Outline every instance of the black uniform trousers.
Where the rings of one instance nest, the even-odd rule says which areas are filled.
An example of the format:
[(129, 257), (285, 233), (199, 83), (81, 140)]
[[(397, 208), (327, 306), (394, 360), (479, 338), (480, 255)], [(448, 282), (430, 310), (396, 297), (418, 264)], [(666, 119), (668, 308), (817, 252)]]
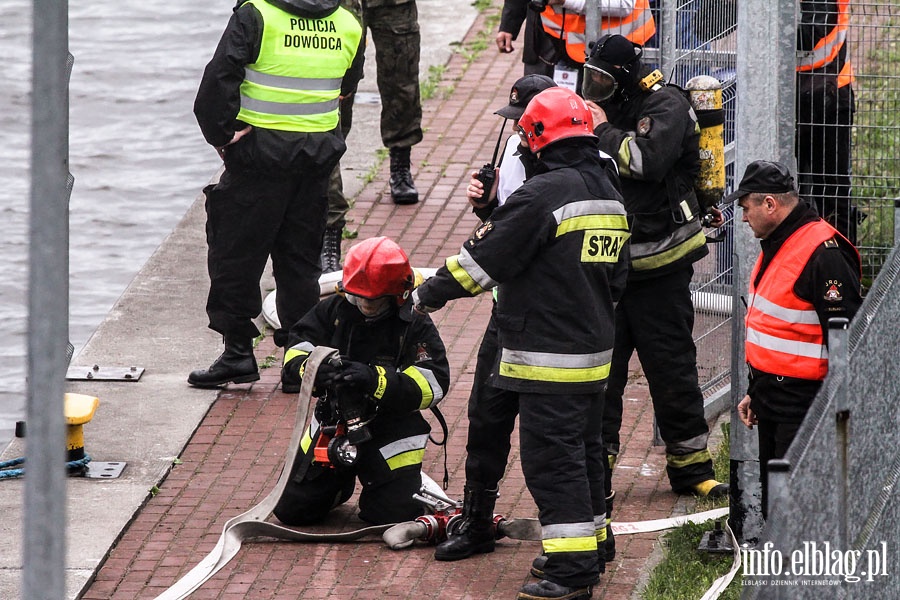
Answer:
[(355, 489), (357, 477), (362, 485), (359, 501), (359, 518), (371, 524), (389, 524), (414, 520), (425, 512), (424, 505), (412, 497), (422, 487), (421, 462), (392, 469), (382, 455), (381, 448), (406, 437), (427, 434), (431, 429), (419, 412), (396, 417), (392, 416), (368, 425), (374, 438), (359, 445), (357, 463), (351, 467), (333, 468), (316, 463), (311, 464), (301, 481), (296, 481), (298, 468), (311, 459), (318, 434), (313, 440), (304, 458), (299, 455), (293, 467), (293, 473), (273, 512), (282, 523), (294, 526), (321, 522), (332, 509), (350, 499)]
[(798, 166), (799, 193), (803, 198), (815, 202), (819, 215), (834, 227), (852, 243), (857, 246), (857, 230), (860, 219), (858, 209), (851, 203), (851, 137), (853, 120), (854, 100), (852, 88), (849, 84), (837, 89), (834, 75), (818, 73), (798, 73), (796, 151)]
[[(704, 416), (703, 397), (699, 388), (696, 361), (696, 349), (692, 337), (694, 314), (689, 286), (693, 273), (693, 266), (687, 267), (652, 279), (629, 281), (623, 296), (617, 305), (615, 317), (615, 343), (603, 412), (603, 438), (608, 452), (615, 455), (619, 453), (623, 406), (623, 395), (627, 384), (630, 358), (636, 350), (648, 383), (658, 428), (666, 445), (667, 459), (705, 450), (709, 430)], [(711, 459), (676, 468), (667, 464), (667, 473), (674, 491), (687, 491), (691, 485), (714, 478)], [(607, 480), (607, 494), (611, 493), (611, 483)]]
[(759, 447), (759, 461), (762, 498), (762, 513), (765, 519), (768, 515), (768, 461), (770, 460), (784, 457), (803, 421), (777, 420), (759, 418), (757, 424)]
[(205, 188), (207, 220), (208, 265), (210, 288), (206, 307), (210, 328), (220, 333), (250, 339), (260, 334), (252, 321), (261, 313), (262, 301), (259, 283), (270, 255), (278, 291), (276, 306), (281, 328), (275, 332), (276, 345), (284, 345), (289, 328), (319, 300), (320, 255), (327, 211), (326, 189), (330, 170), (311, 166), (291, 173), (263, 172), (251, 169), (226, 169), (218, 183)]
[(495, 489), (505, 472), (511, 447), (510, 439), (519, 410), (519, 393), (493, 387), (493, 373), (499, 357), (499, 347), (497, 327), (492, 314), (478, 351), (473, 384), (468, 403), (468, 416), (467, 453), (465, 469), (467, 482), (479, 483), (490, 489)]
[(552, 551), (546, 544), (547, 539), (561, 537), (552, 532), (573, 524), (591, 524), (588, 528), (593, 535), (605, 526), (604, 455), (601, 428), (603, 406), (602, 391), (594, 394), (560, 395), (519, 393), (521, 462), (526, 484), (538, 508), (545, 543), (544, 552), (548, 558), (544, 571), (544, 578), (560, 585), (579, 587), (598, 583), (600, 571), (599, 555), (595, 547), (578, 551)]

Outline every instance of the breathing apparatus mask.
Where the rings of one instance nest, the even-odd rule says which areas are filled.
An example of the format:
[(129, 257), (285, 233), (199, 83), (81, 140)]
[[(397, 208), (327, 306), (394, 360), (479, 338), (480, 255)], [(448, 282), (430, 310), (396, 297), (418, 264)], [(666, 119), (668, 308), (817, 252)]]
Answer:
[(641, 64), (642, 48), (620, 35), (607, 35), (600, 38), (593, 46), (590, 56), (584, 65), (583, 74), (582, 94), (585, 99), (598, 103), (608, 100), (614, 96), (618, 90), (625, 88), (635, 79)]

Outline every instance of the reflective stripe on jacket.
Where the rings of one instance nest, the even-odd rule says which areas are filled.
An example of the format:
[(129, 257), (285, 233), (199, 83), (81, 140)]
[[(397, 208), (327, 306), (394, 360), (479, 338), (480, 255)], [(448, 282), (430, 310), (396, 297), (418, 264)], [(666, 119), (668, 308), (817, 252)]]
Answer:
[[(797, 72), (805, 72), (823, 69), (837, 61), (841, 62), (838, 72), (837, 86), (842, 87), (853, 82), (855, 78), (850, 60), (846, 60), (846, 51), (843, 52), (848, 30), (850, 4), (850, 0), (838, 0), (830, 5), (835, 9), (837, 18), (835, 24), (827, 33), (816, 41), (814, 46), (811, 50), (798, 52)], [(801, 22), (801, 27), (808, 25)]]
[[(569, 12), (560, 7), (547, 6), (541, 14), (541, 22), (546, 33), (565, 42), (567, 53), (571, 59), (578, 63), (584, 63), (586, 55), (585, 15)], [(636, 0), (633, 12), (625, 17), (601, 17), (600, 35), (611, 34), (620, 34), (636, 44), (644, 45), (656, 32), (655, 22), (650, 9), (648, 0)]]
[(360, 24), (350, 12), (340, 7), (329, 16), (319, 19), (305, 19), (282, 10), (263, 0), (248, 0), (259, 12), (264, 23), (258, 59), (245, 67), (245, 78), (241, 86), (241, 107), (237, 118), (251, 125), (274, 130), (302, 132), (321, 132), (333, 130), (339, 122), (338, 106), (342, 79), (353, 61), (362, 33)]
[(762, 254), (758, 258), (750, 278), (750, 296), (747, 316), (745, 349), (747, 362), (755, 369), (777, 375), (812, 380), (823, 380), (828, 370), (828, 355), (821, 323), (812, 303), (797, 296), (793, 289), (798, 277), (818, 247), (836, 235), (836, 230), (824, 221), (818, 220), (801, 227), (788, 238), (772, 259), (758, 285), (754, 284), (762, 262)]
[(617, 162), (628, 216), (633, 219), (630, 258), (633, 278), (652, 278), (689, 265), (705, 256), (708, 252), (700, 220), (700, 209), (693, 183), (699, 168), (699, 129), (694, 111), (681, 91), (676, 86), (666, 85), (654, 91), (630, 90), (620, 103), (613, 102), (606, 106), (608, 122), (599, 124), (595, 130), (602, 150), (614, 156)]

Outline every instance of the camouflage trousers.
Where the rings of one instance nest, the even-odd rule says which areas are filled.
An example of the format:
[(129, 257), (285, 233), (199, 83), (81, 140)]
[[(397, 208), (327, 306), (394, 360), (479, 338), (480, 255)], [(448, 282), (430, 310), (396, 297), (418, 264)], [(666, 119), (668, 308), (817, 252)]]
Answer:
[[(417, 5), (413, 2), (381, 6), (367, 6), (363, 8), (363, 28), (370, 30), (376, 53), (376, 79), (382, 105), (380, 123), (381, 138), (385, 147), (411, 147), (422, 140), (421, 120), (422, 116), (418, 67), (420, 54), (420, 34)], [(331, 175), (328, 194), (328, 227), (343, 228), (349, 205), (343, 194), (339, 165)], [(346, 101), (341, 103), (341, 128), (345, 138), (351, 130), (353, 101), (352, 96)]]

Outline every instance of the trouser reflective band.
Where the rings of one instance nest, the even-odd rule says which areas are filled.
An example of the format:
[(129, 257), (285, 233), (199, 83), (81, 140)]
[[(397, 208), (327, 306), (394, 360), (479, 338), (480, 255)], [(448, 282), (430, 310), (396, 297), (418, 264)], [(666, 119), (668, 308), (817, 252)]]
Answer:
[(666, 461), (668, 466), (672, 468), (683, 468), (691, 465), (700, 464), (712, 460), (711, 454), (710, 454), (708, 449), (704, 448), (703, 450), (682, 455), (666, 454)]
[(547, 525), (542, 527), (542, 545), (545, 553), (597, 551), (597, 540), (593, 521), (587, 523), (574, 523)]

